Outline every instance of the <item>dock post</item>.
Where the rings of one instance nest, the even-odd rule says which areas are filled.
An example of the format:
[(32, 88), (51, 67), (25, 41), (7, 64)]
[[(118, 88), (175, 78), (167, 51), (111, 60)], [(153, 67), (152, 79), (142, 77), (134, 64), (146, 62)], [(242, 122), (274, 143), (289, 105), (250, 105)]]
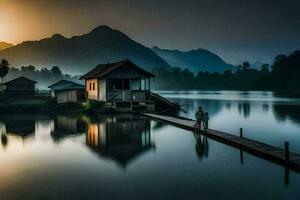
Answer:
[(289, 142), (285, 141), (285, 157), (286, 163), (289, 163), (290, 159), (290, 155), (288, 154), (290, 154), (289, 151)]
[[(243, 152), (241, 148), (240, 150), (240, 162), (242, 166), (243, 164)], [(240, 128), (240, 138), (243, 138), (243, 128)]]

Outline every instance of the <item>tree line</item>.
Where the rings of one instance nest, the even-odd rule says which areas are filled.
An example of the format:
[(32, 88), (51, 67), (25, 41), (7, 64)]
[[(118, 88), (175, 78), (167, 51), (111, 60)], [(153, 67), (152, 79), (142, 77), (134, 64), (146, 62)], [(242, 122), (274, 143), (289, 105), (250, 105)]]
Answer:
[(64, 74), (58, 66), (54, 66), (48, 69), (48, 68), (37, 69), (36, 67), (32, 65), (25, 66), (19, 67), (21, 68), (9, 67), (8, 61), (4, 59), (0, 62), (0, 84), (2, 84), (7, 81), (14, 79), (20, 76), (23, 76), (30, 79), (37, 81), (37, 87), (40, 89), (47, 89), (49, 85), (50, 85), (62, 79), (66, 80), (70, 80), (75, 82), (79, 82), (79, 76), (73, 76), (69, 74)]
[(249, 62), (245, 62), (237, 67), (236, 71), (227, 70), (222, 73), (215, 72), (213, 73), (201, 71), (195, 74), (187, 69), (175, 68), (170, 69), (162, 68), (154, 68), (152, 72), (156, 75), (155, 79), (152, 84), (155, 89), (176, 90), (200, 90), (198, 89), (209, 90), (267, 90), (295, 92), (300, 92), (300, 51), (296, 51), (290, 55), (280, 55), (276, 56), (272, 65), (264, 64), (259, 69), (253, 68), (250, 66)]
[[(175, 68), (161, 68), (157, 67), (152, 70), (156, 77), (152, 82), (152, 89), (171, 90), (267, 90), (293, 92), (300, 92), (300, 51), (296, 51), (289, 55), (280, 55), (276, 56), (272, 65), (264, 64), (259, 69), (253, 68), (250, 66), (249, 62), (245, 62), (237, 67), (236, 71), (227, 70), (222, 73), (214, 72), (214, 73), (198, 71), (197, 75), (187, 69)], [(68, 74), (64, 74), (58, 66), (54, 66), (49, 69), (47, 68), (37, 69), (34, 65), (23, 66), (20, 68), (9, 67), (9, 62), (3, 58), (0, 62), (0, 86), (6, 81), (22, 76), (29, 78), (38, 82), (38, 88), (46, 89), (51, 84), (62, 79), (78, 82), (79, 76), (73, 76)]]

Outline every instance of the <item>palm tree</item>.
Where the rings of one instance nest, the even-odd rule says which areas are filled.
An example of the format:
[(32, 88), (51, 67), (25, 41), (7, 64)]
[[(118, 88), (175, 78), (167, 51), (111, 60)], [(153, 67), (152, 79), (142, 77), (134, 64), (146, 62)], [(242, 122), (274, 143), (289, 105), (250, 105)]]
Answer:
[(3, 89), (3, 84), (5, 76), (8, 74), (9, 68), (9, 63), (6, 59), (2, 59), (0, 63), (0, 76), (1, 80), (0, 85), (0, 90), (3, 91), (4, 87)]

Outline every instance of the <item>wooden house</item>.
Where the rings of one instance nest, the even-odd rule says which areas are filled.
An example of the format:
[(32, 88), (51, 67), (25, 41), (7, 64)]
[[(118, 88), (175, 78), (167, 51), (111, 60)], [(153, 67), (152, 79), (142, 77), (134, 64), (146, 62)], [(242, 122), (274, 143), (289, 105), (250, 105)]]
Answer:
[(104, 64), (100, 64), (80, 78), (81, 80), (85, 80), (86, 90), (88, 99), (93, 100), (108, 102), (113, 102), (116, 107), (129, 107), (130, 109), (134, 106), (139, 106), (143, 105), (145, 106), (154, 104), (148, 98), (150, 91), (150, 78), (155, 76), (151, 73), (146, 71), (128, 60), (124, 60), (119, 62), (113, 63)]
[(71, 81), (65, 80), (61, 80), (49, 86), (49, 87), (51, 90), (52, 95), (56, 100), (57, 103), (65, 103), (76, 102), (80, 102), (85, 100), (85, 86), (82, 85)]
[(29, 79), (25, 77), (22, 76), (7, 82), (5, 84), (4, 82), (5, 88), (5, 93), (9, 95), (24, 96), (34, 96), (35, 94), (35, 84), (38, 82)]

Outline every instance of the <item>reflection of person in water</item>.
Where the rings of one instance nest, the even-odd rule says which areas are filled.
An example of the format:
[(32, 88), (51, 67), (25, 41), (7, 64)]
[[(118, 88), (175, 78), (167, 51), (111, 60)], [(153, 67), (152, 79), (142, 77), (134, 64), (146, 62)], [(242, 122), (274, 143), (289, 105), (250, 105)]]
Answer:
[(202, 137), (201, 135), (196, 133), (195, 136), (196, 140), (197, 140), (195, 149), (199, 159), (202, 159), (203, 157), (204, 155), (207, 159), (208, 155), (209, 146), (207, 137), (205, 136)]
[(4, 148), (7, 146), (8, 140), (6, 134), (1, 134), (1, 143)]

